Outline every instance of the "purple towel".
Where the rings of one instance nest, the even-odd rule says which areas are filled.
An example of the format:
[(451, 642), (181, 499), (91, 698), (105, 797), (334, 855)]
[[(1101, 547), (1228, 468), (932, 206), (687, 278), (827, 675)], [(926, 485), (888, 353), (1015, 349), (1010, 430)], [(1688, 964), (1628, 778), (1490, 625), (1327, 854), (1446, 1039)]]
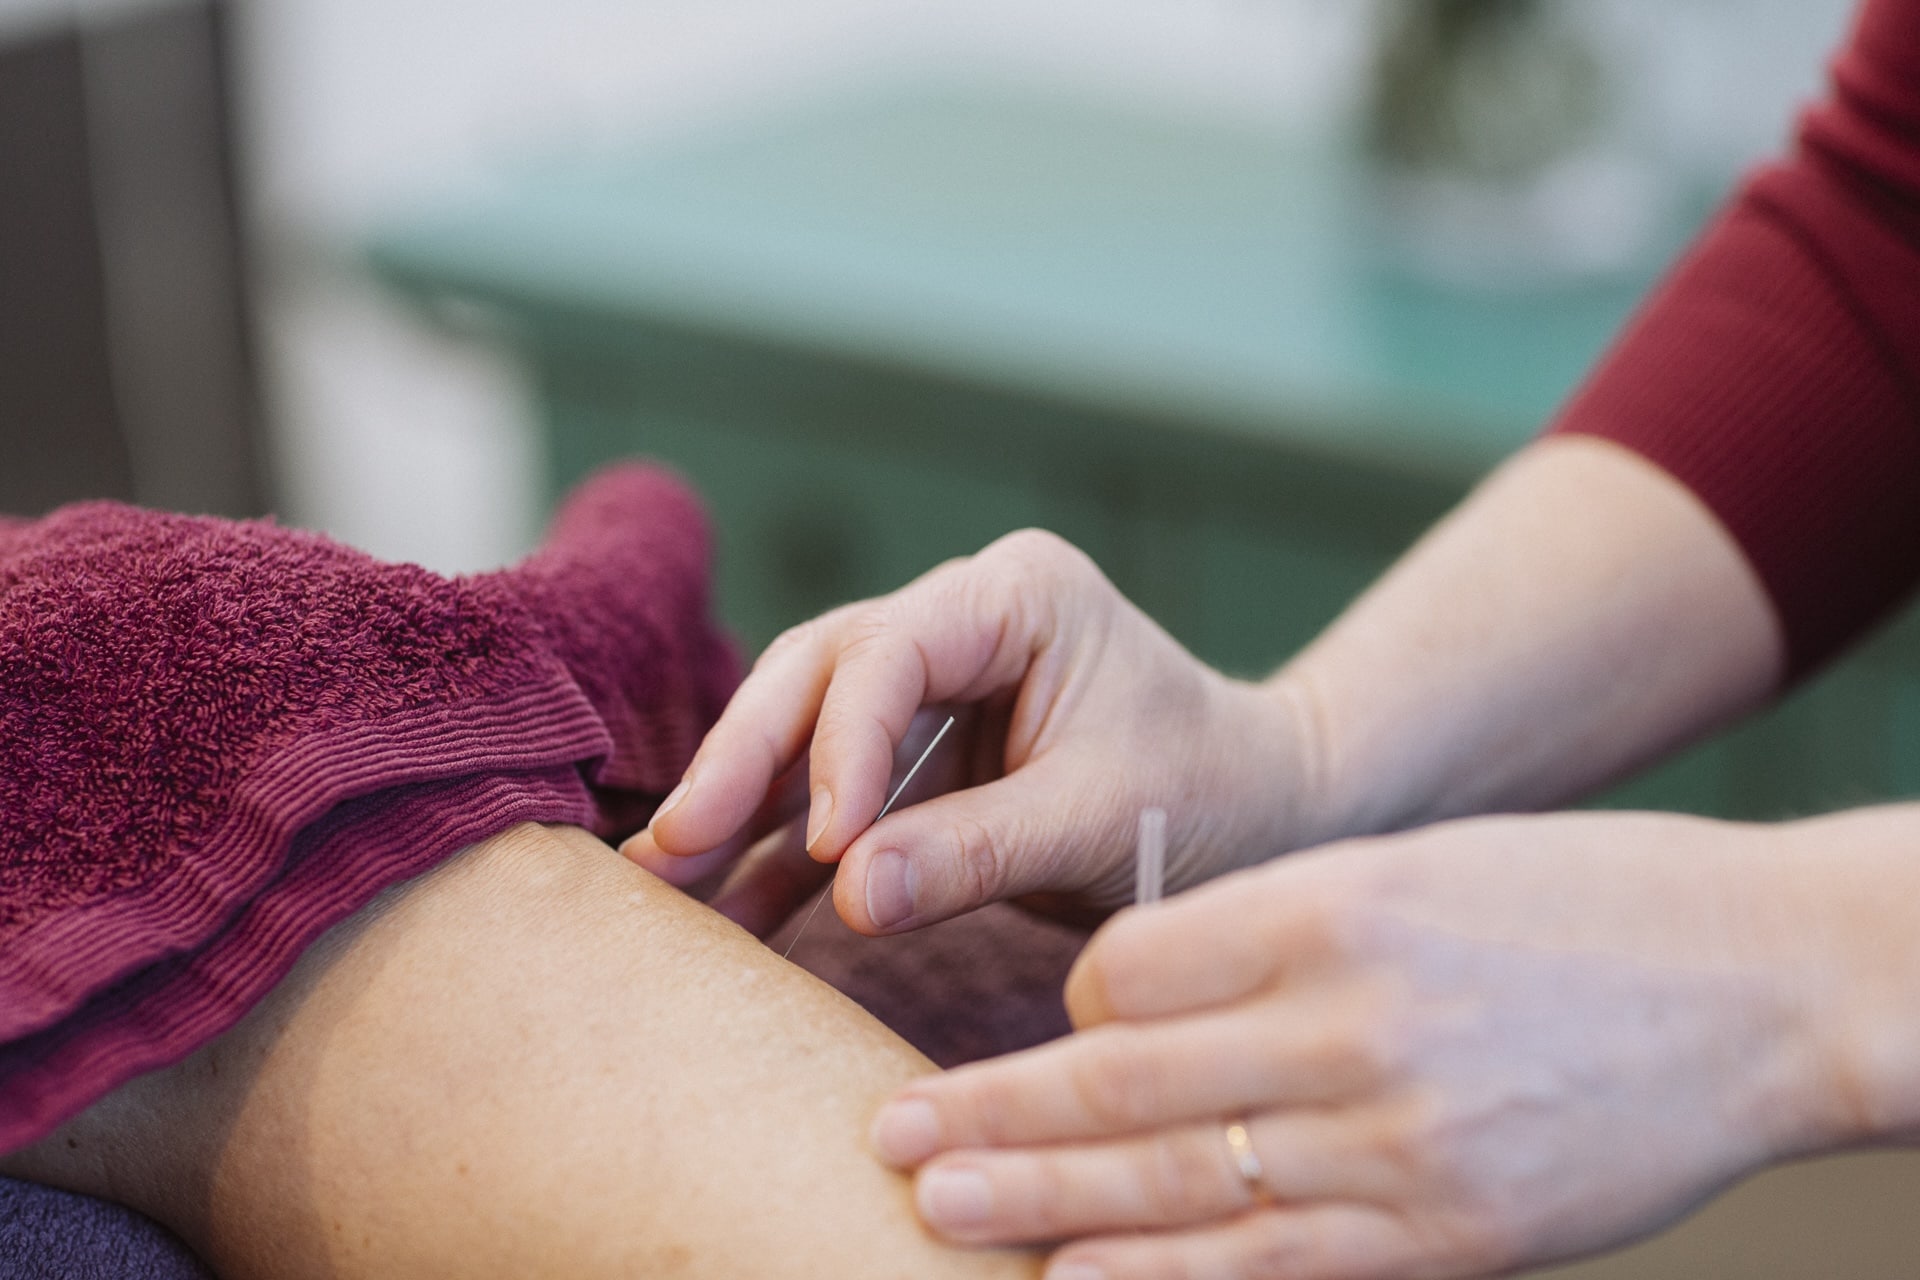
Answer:
[[(1089, 934), (1084, 928), (1040, 918), (1004, 902), (907, 934), (871, 939), (853, 932), (830, 909), (819, 912), (793, 947), (792, 960), (850, 997), (943, 1068), (1034, 1046), (1066, 1034), (1071, 1029), (1062, 999), (1063, 982)], [(811, 913), (811, 904), (802, 907), (769, 941), (775, 950), (783, 950)]]
[(737, 662), (707, 616), (707, 536), (695, 500), (662, 472), (626, 466), (589, 481), (564, 505), (542, 550), (513, 570), (456, 580), (370, 558), (307, 532), (88, 503), (0, 528), (0, 1151), (28, 1144), (131, 1076), (177, 1060), (231, 1025), (283, 976), (309, 942), (381, 891), (519, 820), (571, 822), (614, 837), (637, 825), (676, 779), (737, 678)]
[(110, 1203), (0, 1177), (0, 1275), (10, 1280), (211, 1280), (213, 1274), (170, 1233), (135, 1212)]

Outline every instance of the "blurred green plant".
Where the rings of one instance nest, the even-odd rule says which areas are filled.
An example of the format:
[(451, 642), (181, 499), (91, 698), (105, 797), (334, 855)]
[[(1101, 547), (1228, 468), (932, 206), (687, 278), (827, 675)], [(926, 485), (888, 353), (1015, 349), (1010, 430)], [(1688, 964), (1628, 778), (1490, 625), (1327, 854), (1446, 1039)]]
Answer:
[(1560, 5), (1540, 0), (1390, 0), (1375, 58), (1366, 140), (1370, 152), (1388, 168), (1498, 182), (1525, 180), (1590, 142), (1602, 129), (1608, 107), (1606, 78), (1599, 54)]

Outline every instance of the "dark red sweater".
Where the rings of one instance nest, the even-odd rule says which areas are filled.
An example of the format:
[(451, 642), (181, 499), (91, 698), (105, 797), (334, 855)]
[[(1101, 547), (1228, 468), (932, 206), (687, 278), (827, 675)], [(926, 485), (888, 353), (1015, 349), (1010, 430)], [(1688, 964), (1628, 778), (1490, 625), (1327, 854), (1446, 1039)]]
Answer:
[(1609, 438), (1641, 453), (1686, 483), (1717, 515), (1748, 555), (1783, 619), (1794, 675), (1815, 666), (1897, 605), (1920, 581), (1920, 0), (1868, 0), (1834, 69), (1831, 94), (1804, 114), (1791, 155), (1757, 172), (1638, 314), (1551, 430)]

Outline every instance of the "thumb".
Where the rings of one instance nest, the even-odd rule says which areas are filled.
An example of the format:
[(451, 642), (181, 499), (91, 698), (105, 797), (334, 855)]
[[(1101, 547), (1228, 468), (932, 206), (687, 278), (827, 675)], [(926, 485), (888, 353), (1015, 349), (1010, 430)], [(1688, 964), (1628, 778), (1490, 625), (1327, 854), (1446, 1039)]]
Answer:
[(862, 834), (845, 853), (834, 891), (836, 910), (851, 928), (870, 935), (900, 932), (955, 916), (995, 901), (1046, 891), (1068, 892), (1117, 905), (1128, 900), (1131, 887), (1131, 836), (1133, 820), (1112, 790), (1087, 788), (1084, 771), (1038, 762), (986, 785), (947, 794), (893, 813)]

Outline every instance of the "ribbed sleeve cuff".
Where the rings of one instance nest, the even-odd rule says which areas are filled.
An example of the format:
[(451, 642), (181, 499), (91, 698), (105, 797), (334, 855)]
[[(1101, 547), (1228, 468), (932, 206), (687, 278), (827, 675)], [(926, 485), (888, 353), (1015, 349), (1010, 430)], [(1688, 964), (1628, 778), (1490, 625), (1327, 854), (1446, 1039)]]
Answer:
[[(1601, 437), (1639, 452), (1687, 485), (1721, 521), (1748, 557), (1778, 610), (1787, 640), (1791, 677), (1809, 673), (1894, 607), (1920, 578), (1920, 411), (1909, 363), (1920, 346), (1920, 324), (1904, 330), (1875, 291), (1904, 289), (1920, 300), (1920, 257), (1896, 241), (1873, 248), (1859, 237), (1872, 234), (1804, 161), (1758, 177), (1654, 295), (1550, 430)], [(1861, 280), (1876, 260), (1888, 279)], [(1838, 256), (1827, 246), (1835, 238), (1851, 238)]]

